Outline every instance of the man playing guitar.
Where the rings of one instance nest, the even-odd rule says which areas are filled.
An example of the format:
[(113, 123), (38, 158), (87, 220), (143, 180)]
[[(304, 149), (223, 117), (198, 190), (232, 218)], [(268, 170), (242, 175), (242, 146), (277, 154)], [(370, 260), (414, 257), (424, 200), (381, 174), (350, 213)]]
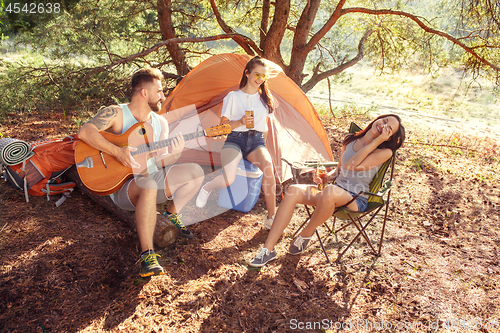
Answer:
[[(198, 191), (204, 179), (204, 172), (199, 165), (191, 163), (178, 165), (174, 165), (184, 148), (184, 137), (180, 134), (173, 139), (170, 154), (167, 148), (160, 149), (156, 156), (148, 161), (148, 177), (134, 177), (125, 182), (122, 187), (110, 196), (116, 205), (124, 210), (135, 211), (137, 230), (141, 247), (141, 270), (139, 274), (143, 277), (164, 274), (163, 268), (158, 263), (153, 247), (153, 236), (155, 228), (157, 211), (156, 204), (175, 198), (168, 209), (167, 216), (180, 230), (180, 236), (186, 238), (192, 238), (193, 234), (183, 225), (177, 214)], [(118, 135), (123, 133), (137, 122), (147, 122), (151, 124), (154, 130), (154, 141), (167, 139), (169, 134), (168, 123), (165, 118), (156, 114), (160, 109), (165, 98), (162, 85), (163, 74), (157, 69), (140, 69), (134, 73), (131, 80), (132, 94), (130, 103), (110, 106), (101, 110), (95, 117), (84, 124), (78, 133), (78, 137), (88, 145), (103, 152), (113, 156), (126, 167), (136, 169), (142, 166), (130, 155), (136, 148), (126, 146), (120, 147), (107, 140), (100, 132), (104, 131)]]

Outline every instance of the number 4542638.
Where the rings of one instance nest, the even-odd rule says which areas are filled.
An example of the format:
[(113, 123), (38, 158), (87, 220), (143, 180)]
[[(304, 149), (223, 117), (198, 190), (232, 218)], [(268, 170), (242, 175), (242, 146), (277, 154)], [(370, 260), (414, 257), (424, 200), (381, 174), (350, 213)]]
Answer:
[(27, 14), (58, 13), (61, 11), (61, 7), (60, 3), (24, 3), (26, 4), (18, 3), (9, 3), (5, 11), (11, 13), (20, 13), (22, 12)]

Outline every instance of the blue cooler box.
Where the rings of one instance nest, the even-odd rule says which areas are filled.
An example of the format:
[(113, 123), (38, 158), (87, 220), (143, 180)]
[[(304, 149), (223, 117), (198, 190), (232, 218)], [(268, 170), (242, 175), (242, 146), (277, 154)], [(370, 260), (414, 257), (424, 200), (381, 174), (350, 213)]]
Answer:
[(239, 164), (236, 175), (235, 180), (230, 186), (219, 190), (218, 202), (220, 207), (246, 212), (250, 211), (254, 206), (258, 199), (262, 183), (263, 175), (261, 170), (250, 162), (242, 158)]

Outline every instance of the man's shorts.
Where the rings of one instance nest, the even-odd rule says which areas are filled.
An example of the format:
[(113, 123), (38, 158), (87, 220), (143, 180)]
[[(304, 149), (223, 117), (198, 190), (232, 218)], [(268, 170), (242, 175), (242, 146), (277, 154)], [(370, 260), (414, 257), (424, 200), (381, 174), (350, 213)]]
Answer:
[[(148, 178), (152, 178), (156, 183), (158, 188), (157, 193), (156, 203), (158, 204), (173, 199), (173, 194), (169, 199), (165, 193), (165, 180), (169, 171), (174, 166), (168, 166), (149, 175)], [(124, 210), (131, 211), (135, 211), (135, 207), (131, 201), (128, 194), (128, 189), (130, 184), (135, 178), (131, 178), (116, 192), (111, 195), (111, 197), (115, 204), (120, 208)]]

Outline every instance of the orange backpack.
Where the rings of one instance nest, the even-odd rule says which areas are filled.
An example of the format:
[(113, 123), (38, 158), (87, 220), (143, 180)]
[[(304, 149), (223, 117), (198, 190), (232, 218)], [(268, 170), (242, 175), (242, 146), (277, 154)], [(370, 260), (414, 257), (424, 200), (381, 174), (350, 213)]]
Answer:
[(62, 139), (55, 139), (31, 144), (31, 149), (34, 154), (16, 165), (4, 165), (4, 176), (14, 187), (25, 192), (26, 201), (29, 202), (28, 194), (39, 196), (46, 195), (48, 201), (50, 195), (62, 193), (66, 195), (55, 204), (59, 206), (72, 191), (76, 184), (73, 182), (63, 182), (61, 179), (62, 174), (74, 164), (74, 152), (78, 139), (76, 135), (72, 135)]

